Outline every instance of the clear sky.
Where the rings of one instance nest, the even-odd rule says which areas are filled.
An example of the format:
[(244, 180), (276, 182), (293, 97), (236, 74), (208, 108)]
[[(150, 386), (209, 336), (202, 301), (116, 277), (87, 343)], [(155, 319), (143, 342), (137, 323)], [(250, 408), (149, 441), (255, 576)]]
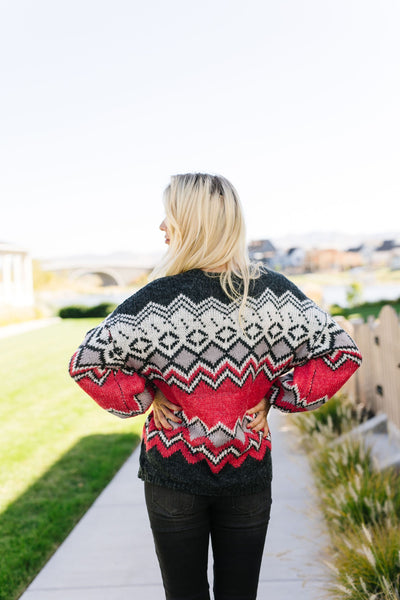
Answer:
[(144, 252), (163, 249), (163, 234), (157, 230), (163, 215), (161, 196), (171, 174), (200, 170), (223, 174), (236, 186), (244, 206), (250, 239), (316, 231), (373, 232), (400, 229), (400, 4), (399, 0), (184, 0), (0, 0), (0, 146), (0, 239), (28, 247), (37, 256), (123, 251)]

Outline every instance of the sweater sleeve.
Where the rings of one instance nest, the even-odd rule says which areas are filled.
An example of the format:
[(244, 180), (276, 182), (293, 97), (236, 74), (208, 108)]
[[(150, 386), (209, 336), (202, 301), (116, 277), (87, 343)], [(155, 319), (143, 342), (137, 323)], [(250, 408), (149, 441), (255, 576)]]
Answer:
[(123, 418), (135, 416), (144, 413), (153, 401), (155, 389), (152, 383), (128, 366), (122, 344), (118, 344), (113, 336), (113, 328), (107, 319), (97, 327), (88, 332), (84, 340), (72, 357), (69, 364), (69, 373), (79, 386), (103, 408), (109, 412)]
[(269, 400), (272, 405), (284, 412), (300, 412), (314, 410), (321, 406), (338, 391), (357, 369), (361, 364), (362, 358), (358, 348), (352, 339), (331, 316), (325, 313), (325, 322), (311, 346), (305, 360), (301, 359), (301, 363), (294, 367), (291, 372), (283, 375), (274, 381), (269, 393)]

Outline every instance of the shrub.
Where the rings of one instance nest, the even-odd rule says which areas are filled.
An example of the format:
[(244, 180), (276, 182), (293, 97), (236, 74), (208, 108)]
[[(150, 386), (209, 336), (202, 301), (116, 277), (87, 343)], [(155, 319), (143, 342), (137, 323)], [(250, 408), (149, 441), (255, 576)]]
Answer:
[(328, 525), (336, 531), (346, 532), (347, 527), (378, 524), (393, 518), (400, 523), (400, 477), (395, 471), (389, 470), (383, 472), (374, 470), (372, 466), (371, 451), (359, 440), (350, 440), (340, 445), (329, 447), (313, 459), (312, 466)]
[(67, 306), (60, 309), (58, 313), (61, 318), (104, 318), (108, 316), (116, 307), (116, 305), (111, 303), (102, 303), (97, 305), (89, 307), (88, 306), (76, 305)]
[(321, 506), (331, 535), (331, 563), (326, 563), (334, 574), (334, 581), (329, 589), (333, 598), (347, 600), (400, 600), (400, 474), (393, 470), (380, 471), (375, 469), (370, 449), (362, 438), (347, 437), (334, 442), (339, 432), (346, 431), (359, 423), (357, 412), (341, 399), (335, 397), (317, 411), (297, 416), (293, 423), (298, 429), (302, 445), (311, 452), (310, 459)]
[(400, 572), (400, 527), (392, 524), (368, 527), (364, 525), (354, 531), (348, 532), (346, 536), (333, 536), (335, 550), (334, 565), (329, 565), (336, 575), (337, 583), (333, 584), (330, 591), (334, 594), (334, 598), (342, 598), (348, 600), (399, 600)]

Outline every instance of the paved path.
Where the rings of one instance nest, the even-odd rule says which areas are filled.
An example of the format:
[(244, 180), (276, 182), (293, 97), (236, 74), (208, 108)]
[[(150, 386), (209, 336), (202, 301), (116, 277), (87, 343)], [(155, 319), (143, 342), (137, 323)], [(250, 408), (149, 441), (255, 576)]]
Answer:
[[(144, 504), (142, 481), (137, 478), (138, 462), (138, 451), (135, 451), (19, 600), (163, 600), (164, 594)], [(272, 433), (273, 447), (273, 502), (259, 587), (258, 600), (287, 600), (292, 597), (298, 600), (323, 600), (327, 578), (326, 571), (322, 564), (323, 549), (327, 540), (322, 519), (315, 505), (307, 458), (292, 448), (292, 435), (285, 425), (285, 415), (273, 410), (269, 420)]]
[(27, 332), (33, 330), (52, 325), (61, 321), (61, 317), (49, 317), (51, 318), (46, 318), (28, 321), (2, 326), (0, 328), (0, 339), (5, 338)]

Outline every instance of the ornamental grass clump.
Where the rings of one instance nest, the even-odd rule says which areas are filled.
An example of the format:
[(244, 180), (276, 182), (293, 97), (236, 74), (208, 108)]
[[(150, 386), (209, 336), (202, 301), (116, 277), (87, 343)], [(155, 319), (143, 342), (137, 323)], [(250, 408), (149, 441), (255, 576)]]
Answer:
[(389, 470), (385, 472), (374, 471), (370, 448), (365, 447), (362, 441), (349, 439), (343, 445), (326, 448), (323, 452), (313, 458), (312, 467), (327, 521), (333, 525), (337, 530), (345, 531), (350, 524), (357, 526), (383, 523), (387, 520), (395, 522), (400, 520), (400, 477), (396, 472)]
[(364, 443), (358, 439), (349, 438), (341, 444), (331, 445), (327, 445), (313, 456), (312, 467), (317, 479), (318, 486), (324, 489), (332, 490), (343, 483), (353, 479), (357, 481), (362, 477), (367, 477), (372, 471), (372, 461), (370, 449), (365, 447)]
[(359, 417), (350, 404), (343, 396), (337, 395), (321, 407), (316, 411), (305, 412), (297, 416), (293, 421), (300, 436), (302, 444), (307, 452), (320, 448), (325, 447), (328, 441), (332, 441), (340, 435), (347, 432), (360, 422)]
[[(346, 432), (358, 424), (355, 412), (338, 397), (311, 415), (301, 415), (290, 419), (299, 432), (301, 444), (308, 450), (320, 502), (330, 533), (332, 560), (327, 565), (331, 570), (333, 580), (330, 590), (333, 599), (364, 600), (400, 600), (400, 474), (393, 470), (379, 471), (376, 466), (370, 449), (361, 437), (348, 436), (336, 441), (339, 431)], [(331, 405), (329, 410), (324, 407)]]
[(376, 525), (369, 527), (363, 524), (358, 529), (353, 529), (345, 536), (331, 532), (333, 544), (335, 551), (333, 563), (329, 565), (333, 572), (336, 580), (329, 589), (334, 598), (345, 598), (351, 600), (369, 600), (373, 597), (377, 600), (399, 600), (400, 580), (400, 527), (391, 525)]

